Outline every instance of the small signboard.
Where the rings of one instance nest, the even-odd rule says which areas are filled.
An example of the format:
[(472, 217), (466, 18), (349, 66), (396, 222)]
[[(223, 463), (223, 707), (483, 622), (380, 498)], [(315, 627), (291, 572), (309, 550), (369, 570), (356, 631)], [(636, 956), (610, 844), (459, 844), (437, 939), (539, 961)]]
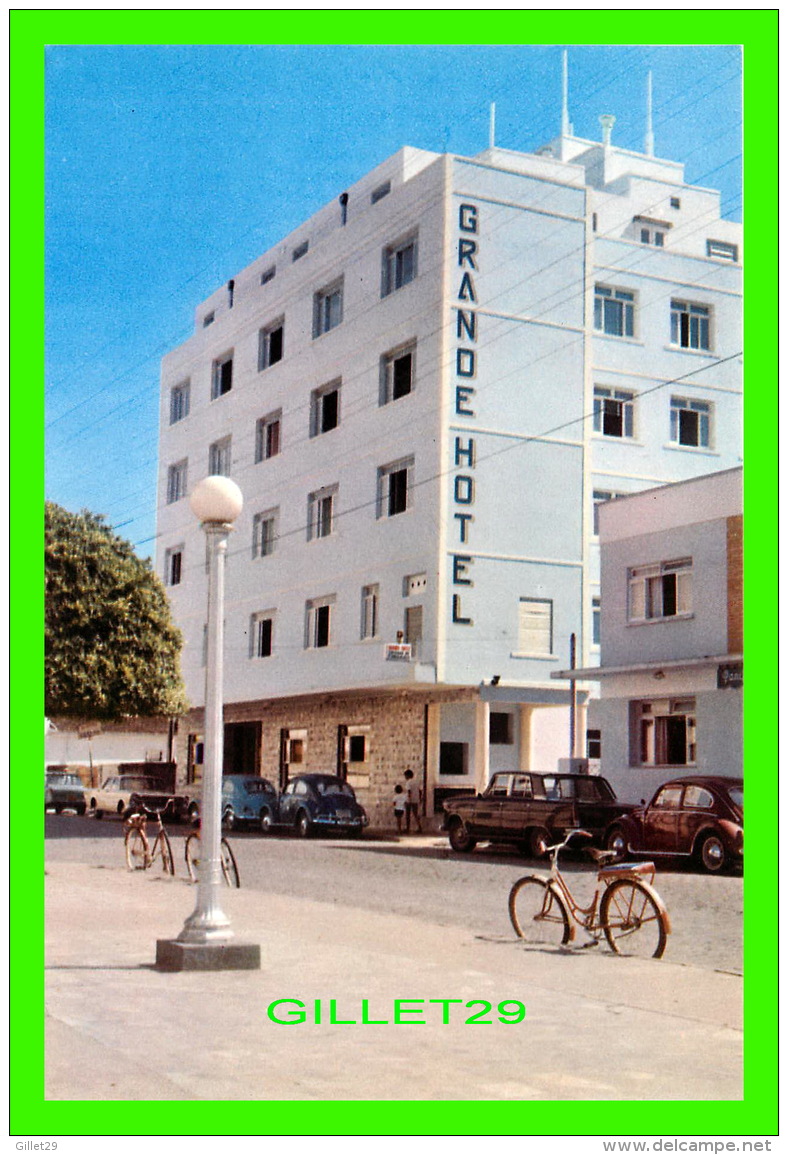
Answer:
[(412, 654), (412, 648), (410, 644), (404, 643), (391, 643), (386, 645), (385, 650), (385, 657), (387, 661), (401, 661), (410, 662)]
[(717, 684), (718, 688), (741, 688), (743, 685), (743, 662), (734, 662), (736, 663), (722, 664), (718, 666), (717, 677)]

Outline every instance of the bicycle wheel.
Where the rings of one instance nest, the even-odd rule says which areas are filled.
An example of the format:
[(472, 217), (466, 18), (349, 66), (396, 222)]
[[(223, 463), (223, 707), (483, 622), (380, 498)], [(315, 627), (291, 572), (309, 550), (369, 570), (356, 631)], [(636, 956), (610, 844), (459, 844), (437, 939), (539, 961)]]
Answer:
[(614, 880), (604, 893), (600, 909), (600, 919), (608, 944), (614, 952), (626, 956), (646, 958), (660, 958), (664, 953), (669, 925), (654, 892), (645, 884), (635, 879), (621, 879)]
[(573, 931), (567, 911), (561, 896), (553, 886), (537, 876), (526, 876), (516, 881), (511, 889), (508, 902), (510, 918), (515, 931), (519, 937), (532, 944), (559, 946), (567, 943), (572, 939)]
[(192, 882), (196, 882), (198, 879), (200, 855), (200, 838), (199, 833), (193, 832), (187, 838), (185, 844), (185, 860), (189, 877)]
[(135, 870), (146, 869), (151, 863), (149, 843), (145, 834), (139, 827), (132, 827), (127, 832), (125, 838), (125, 852), (128, 869)]
[(223, 876), (227, 885), (231, 887), (240, 888), (240, 879), (236, 861), (231, 846), (225, 838), (221, 838), (221, 860)]
[[(163, 872), (173, 875), (175, 874), (174, 861), (172, 849), (170, 841), (166, 832), (162, 830), (157, 836), (157, 842), (161, 858)], [(154, 858), (156, 853), (156, 846), (154, 846)]]

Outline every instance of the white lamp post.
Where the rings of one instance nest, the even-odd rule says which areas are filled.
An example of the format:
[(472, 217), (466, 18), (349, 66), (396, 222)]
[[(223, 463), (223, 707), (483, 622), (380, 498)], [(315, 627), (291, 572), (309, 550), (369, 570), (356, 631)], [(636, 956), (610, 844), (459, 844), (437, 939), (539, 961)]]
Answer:
[(189, 499), (192, 510), (200, 520), (207, 538), (209, 558), (208, 606), (203, 778), (202, 782), (200, 867), (196, 906), (176, 939), (157, 941), (157, 966), (169, 970), (257, 969), (260, 964), (260, 946), (235, 942), (229, 919), (221, 907), (222, 874), (221, 867), (221, 789), (223, 766), (223, 638), (225, 558), (229, 533), (243, 506), (243, 495), (235, 482), (225, 476), (210, 476), (198, 483)]

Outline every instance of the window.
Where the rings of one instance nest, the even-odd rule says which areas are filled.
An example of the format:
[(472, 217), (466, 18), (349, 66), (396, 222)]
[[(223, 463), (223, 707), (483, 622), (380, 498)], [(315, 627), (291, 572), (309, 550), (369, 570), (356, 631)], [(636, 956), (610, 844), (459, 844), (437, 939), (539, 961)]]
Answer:
[(610, 491), (593, 490), (593, 534), (598, 536), (599, 532), (599, 505), (604, 502), (612, 500), (627, 495), (616, 492)]
[(634, 293), (596, 284), (594, 292), (594, 329), (608, 335), (632, 337), (634, 333)]
[(413, 457), (383, 467), (378, 470), (378, 517), (392, 517), (406, 511), (408, 507), (409, 492), (412, 481), (412, 474), (414, 462)]
[(714, 805), (714, 799), (712, 794), (708, 790), (696, 785), (692, 785), (685, 788), (683, 804), (686, 807), (694, 807), (704, 809), (711, 809)]
[(657, 247), (664, 247), (664, 232), (657, 230), (652, 230), (645, 228), (641, 228), (640, 233), (640, 243), (648, 245), (652, 244)]
[(378, 637), (379, 589), (379, 585), (375, 584), (362, 587), (361, 604), (361, 639), (367, 639)]
[(345, 779), (349, 773), (355, 774), (364, 773), (363, 764), (368, 762), (370, 757), (370, 727), (358, 725), (339, 725), (338, 730), (338, 775)]
[(228, 436), (210, 445), (209, 450), (209, 475), (217, 475), (230, 476), (231, 472), (231, 436)]
[(489, 744), (512, 745), (514, 740), (513, 737), (513, 714), (506, 712), (491, 711), (489, 717)]
[(329, 647), (331, 634), (330, 626), (331, 620), (331, 611), (335, 600), (333, 596), (314, 600), (307, 601), (306, 645), (307, 649)]
[(308, 528), (307, 532), (308, 540), (330, 536), (333, 531), (335, 512), (335, 501), (339, 487), (333, 486), (316, 491), (309, 495), (308, 504)]
[(601, 643), (601, 597), (594, 597), (592, 600), (592, 645), (598, 647)]
[(670, 207), (674, 209), (680, 209), (681, 205), (680, 198), (676, 197), (670, 197)]
[(612, 437), (623, 437), (632, 438), (634, 434), (634, 393), (599, 386), (595, 386), (594, 395), (593, 428), (595, 432)]
[(256, 463), (266, 460), (279, 454), (281, 445), (281, 409), (258, 420), (256, 425), (255, 458)]
[(521, 598), (519, 604), (518, 639), (518, 652), (525, 655), (543, 656), (552, 655), (553, 611), (553, 600)]
[(171, 504), (181, 499), (186, 496), (187, 486), (187, 472), (188, 460), (185, 459), (168, 467), (167, 488), (167, 503)]
[(170, 424), (174, 424), (184, 419), (189, 414), (190, 404), (190, 383), (187, 381), (172, 388), (170, 394)]
[[(695, 698), (685, 699), (664, 699), (631, 703), (630, 742), (632, 764), (660, 766), (674, 765), (679, 766), (695, 764), (696, 758), (696, 731)], [(678, 808), (681, 802), (682, 787), (666, 787), (655, 801), (655, 806)]]
[(439, 772), (440, 776), (460, 776), (468, 774), (468, 744), (459, 742), (440, 742)]
[(280, 318), (270, 325), (260, 330), (259, 334), (258, 369), (261, 371), (282, 360), (283, 356), (284, 336), (284, 319)]
[(597, 760), (601, 759), (601, 730), (595, 729), (588, 729), (586, 732), (586, 755), (589, 760)]
[(277, 527), (279, 515), (279, 509), (275, 508), (256, 514), (253, 519), (253, 531), (252, 554), (253, 558), (270, 556), (274, 551), (277, 534)]
[(709, 239), (706, 243), (706, 255), (710, 257), (728, 260), (734, 262), (738, 262), (738, 246), (733, 244)]
[(692, 610), (692, 559), (681, 559), (629, 570), (629, 597), (628, 620), (632, 622), (661, 619), (690, 614)]
[(414, 280), (417, 273), (417, 239), (415, 235), (411, 235), (400, 242), (384, 249), (382, 267), (382, 296), (386, 296)]
[(671, 344), (686, 348), (705, 350), (710, 349), (710, 334), (709, 325), (710, 309), (706, 306), (675, 300), (671, 300)]
[(311, 397), (310, 436), (314, 437), (332, 430), (338, 426), (340, 417), (339, 405), (341, 382), (336, 380), (313, 391)]
[(680, 445), (707, 448), (711, 445), (710, 434), (711, 404), (680, 397), (671, 397), (670, 408), (670, 441)]
[(372, 192), (370, 198), (371, 204), (375, 204), (389, 194), (391, 187), (391, 182), (388, 180), (375, 188)]
[(215, 313), (212, 311), (204, 316), (202, 324), (204, 328), (207, 327), (213, 323), (215, 319)]
[(313, 305), (313, 337), (315, 338), (337, 327), (343, 319), (343, 279), (341, 278), (331, 285), (315, 294)]
[(303, 257), (307, 252), (309, 248), (309, 240), (305, 240), (295, 247), (292, 254), (292, 262), (295, 262)]
[(415, 343), (381, 357), (381, 376), (380, 405), (386, 404), (412, 393), (414, 381), (415, 361)]
[(183, 545), (179, 545), (166, 551), (165, 558), (165, 585), (170, 586), (180, 585), (182, 579), (183, 565), (183, 555), (184, 549)]
[(230, 391), (232, 387), (233, 359), (232, 353), (213, 361), (211, 399), (214, 400), (224, 395)]
[(250, 637), (251, 642), (250, 651), (250, 658), (262, 658), (271, 656), (273, 648), (273, 633), (274, 615), (272, 610), (252, 615)]
[(264, 285), (273, 280), (276, 274), (276, 267), (274, 264), (262, 272), (260, 284)]

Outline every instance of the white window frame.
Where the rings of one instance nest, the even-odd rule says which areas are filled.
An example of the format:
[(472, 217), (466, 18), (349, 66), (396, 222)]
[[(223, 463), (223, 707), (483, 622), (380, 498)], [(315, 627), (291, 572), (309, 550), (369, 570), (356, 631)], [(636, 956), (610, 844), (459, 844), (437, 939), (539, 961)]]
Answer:
[[(310, 437), (315, 437), (331, 431), (339, 426), (341, 419), (340, 405), (341, 401), (341, 379), (337, 379), (322, 386), (312, 391), (310, 409)], [(326, 406), (326, 398), (336, 396), (334, 421), (331, 425), (331, 411)]]
[[(332, 625), (333, 609), (336, 603), (336, 595), (330, 595), (308, 600), (306, 604), (306, 622), (305, 649), (318, 649), (329, 648), (332, 643)], [(324, 641), (319, 640), (324, 637)]]
[(167, 504), (173, 504), (186, 496), (187, 490), (188, 468), (188, 457), (169, 466), (167, 480)]
[[(635, 438), (635, 406), (636, 394), (628, 390), (619, 390), (595, 384), (593, 402), (593, 431), (604, 436), (623, 440)], [(616, 422), (620, 422), (621, 433), (610, 432), (611, 428)]]
[(377, 515), (379, 519), (393, 517), (406, 512), (412, 507), (411, 495), (413, 483), (414, 458), (411, 456), (378, 468)]
[[(685, 448), (711, 449), (712, 445), (712, 424), (713, 408), (712, 403), (686, 397), (671, 396), (670, 403), (670, 443)], [(683, 411), (696, 415), (697, 440), (682, 440), (682, 429), (683, 423), (680, 415)]]
[(278, 536), (279, 508), (275, 507), (255, 514), (253, 518), (253, 529), (252, 558), (262, 558), (270, 556), (274, 553)]
[(165, 555), (165, 586), (172, 587), (182, 584), (184, 575), (184, 555), (185, 545), (182, 543), (166, 550)]
[(279, 455), (281, 451), (281, 429), (282, 413), (281, 408), (257, 420), (255, 434), (255, 463), (259, 463)]
[(209, 463), (208, 468), (209, 476), (231, 476), (232, 462), (232, 438), (230, 434), (212, 443), (209, 447)]
[(187, 380), (173, 387), (170, 392), (170, 425), (175, 424), (184, 419), (189, 415), (190, 407), (190, 382)]
[(670, 305), (671, 345), (677, 348), (707, 352), (712, 349), (711, 334), (711, 319), (712, 311), (710, 306), (695, 302), (671, 299)]
[(313, 295), (313, 338), (319, 337), (336, 328), (342, 323), (344, 308), (344, 277), (340, 277)]
[(601, 284), (594, 284), (594, 328), (596, 332), (620, 338), (635, 338), (636, 294), (632, 290)]
[(418, 231), (415, 230), (383, 249), (382, 258), (382, 273), (381, 296), (385, 297), (414, 281), (418, 274)]
[[(234, 353), (231, 351), (215, 359), (212, 366), (211, 391), (211, 400), (216, 400), (230, 392), (233, 386), (233, 365)], [(230, 368), (227, 375), (224, 367), (229, 364)], [(225, 376), (229, 377), (229, 385), (225, 380)]]
[[(383, 355), (381, 359), (380, 375), (380, 404), (385, 405), (409, 395), (414, 392), (415, 384), (416, 360), (416, 342), (415, 340)], [(395, 393), (396, 386), (396, 364), (409, 357), (409, 376), (406, 389)]]
[(548, 658), (553, 658), (554, 632), (554, 608), (553, 599), (532, 597), (521, 597), (519, 601), (518, 614), (518, 629), (517, 656)]
[[(282, 316), (259, 330), (258, 345), (258, 371), (262, 371), (284, 360), (284, 332), (285, 320)], [(276, 334), (281, 334), (277, 356), (273, 360), (271, 347), (272, 337)]]
[(373, 639), (379, 637), (379, 605), (380, 589), (379, 584), (372, 584), (362, 587), (361, 598), (361, 623), (360, 636), (362, 640)]
[(732, 243), (707, 239), (706, 244), (706, 255), (710, 258), (725, 260), (738, 264), (738, 245)]
[(311, 541), (330, 536), (334, 533), (336, 514), (336, 500), (338, 492), (338, 485), (324, 487), (310, 494), (308, 500), (308, 540)]
[(255, 613), (251, 616), (250, 629), (250, 651), (249, 655), (251, 659), (262, 659), (273, 656), (275, 613), (274, 609)]
[(693, 616), (693, 567), (691, 558), (680, 559), (631, 568), (628, 571), (628, 589), (627, 620), (631, 623), (660, 622), (676, 620)]

